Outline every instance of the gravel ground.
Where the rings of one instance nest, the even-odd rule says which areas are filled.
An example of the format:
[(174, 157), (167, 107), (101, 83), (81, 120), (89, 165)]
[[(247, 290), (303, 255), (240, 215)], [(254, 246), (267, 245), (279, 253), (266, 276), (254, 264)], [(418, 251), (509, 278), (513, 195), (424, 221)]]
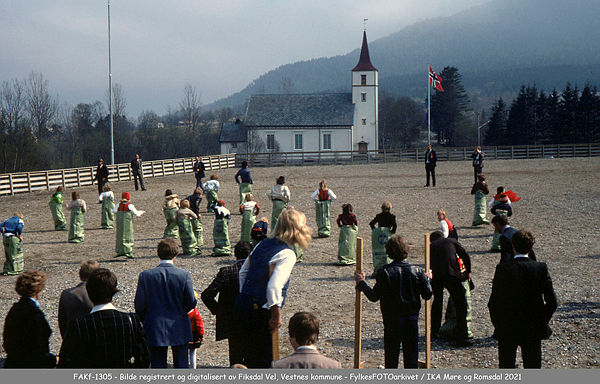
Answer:
[[(398, 233), (406, 237), (411, 247), (409, 260), (419, 265), (423, 260), (423, 234), (438, 229), (435, 212), (442, 207), (446, 210), (473, 262), (473, 278), (477, 287), (472, 296), (474, 347), (457, 349), (445, 341), (433, 341), (432, 364), (438, 368), (497, 367), (497, 348), (487, 308), (493, 274), (499, 255), (486, 252), (491, 245), (492, 226), (471, 228), (473, 201), (470, 191), (473, 171), (468, 162), (442, 162), (437, 166), (438, 188), (424, 188), (424, 170), (422, 164), (400, 163), (369, 165), (273, 168), (252, 168), (255, 195), (264, 215), (270, 218), (271, 207), (264, 194), (279, 175), (285, 175), (292, 194), (292, 204), (307, 214), (310, 225), (315, 226), (314, 205), (309, 197), (321, 178), (325, 178), (338, 196), (331, 209), (334, 219), (340, 213), (342, 203), (352, 202), (359, 222), (359, 234), (365, 241), (365, 271), (372, 272), (369, 222), (379, 210), (382, 201), (391, 200), (399, 225)], [(487, 161), (485, 169), (491, 190), (502, 184), (524, 198), (514, 205), (513, 227), (530, 229), (537, 237), (536, 250), (538, 258), (548, 263), (559, 302), (559, 307), (551, 322), (553, 336), (543, 343), (543, 367), (600, 367), (600, 296), (596, 273), (600, 269), (599, 222), (595, 213), (600, 211), (600, 158), (513, 161)], [(67, 244), (67, 232), (55, 232), (48, 206), (50, 192), (0, 198), (0, 218), (9, 217), (16, 208), (25, 214), (25, 268), (45, 271), (49, 279), (39, 302), (54, 332), (50, 340), (52, 352), (58, 352), (61, 342), (57, 322), (57, 304), (61, 291), (78, 283), (77, 271), (81, 260), (93, 258), (117, 274), (120, 290), (113, 303), (122, 310), (132, 311), (138, 273), (159, 264), (154, 251), (165, 224), (161, 209), (164, 190), (170, 188), (182, 196), (192, 192), (195, 181), (192, 174), (146, 180), (147, 192), (134, 192), (132, 182), (115, 183), (115, 192), (130, 191), (135, 206), (148, 212), (135, 220), (135, 261), (114, 260), (114, 230), (100, 230), (100, 205), (95, 203), (97, 194), (95, 186), (80, 189), (81, 197), (87, 201), (85, 243)], [(313, 239), (304, 256), (304, 262), (294, 268), (286, 306), (283, 311), (284, 325), (296, 310), (314, 311), (321, 320), (320, 348), (326, 355), (341, 361), (345, 368), (353, 367), (354, 296), (353, 267), (335, 267), (339, 231), (333, 224), (330, 239)], [(383, 365), (383, 328), (378, 304), (368, 302), (365, 297), (363, 307), (363, 360), (367, 368)], [(224, 367), (228, 365), (227, 342), (215, 343), (215, 319), (201, 302), (197, 304), (204, 319), (206, 330), (205, 342), (197, 355), (200, 367)], [(199, 292), (209, 284), (219, 268), (234, 260), (203, 256), (177, 259), (175, 264), (192, 272), (195, 289)], [(0, 327), (12, 302), (18, 299), (14, 289), (15, 277), (0, 277)], [(225, 199), (229, 208), (237, 206), (237, 186), (233, 180), (234, 170), (218, 171), (222, 187), (221, 197)], [(213, 217), (205, 215), (204, 254), (209, 255), (212, 244)], [(241, 215), (234, 214), (230, 227), (230, 237), (234, 243), (239, 237)], [(282, 357), (291, 352), (285, 330), (281, 330)], [(419, 332), (423, 334), (423, 313)]]

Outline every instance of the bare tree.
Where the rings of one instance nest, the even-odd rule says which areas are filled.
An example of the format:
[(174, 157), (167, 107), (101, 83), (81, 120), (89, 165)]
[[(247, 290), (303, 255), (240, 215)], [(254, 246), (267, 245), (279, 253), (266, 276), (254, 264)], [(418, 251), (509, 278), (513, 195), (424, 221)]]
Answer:
[(187, 84), (184, 89), (184, 97), (180, 103), (180, 108), (184, 116), (185, 121), (189, 128), (191, 129), (195, 128), (198, 123), (200, 119), (200, 97), (196, 90), (196, 88), (189, 84)]
[(36, 132), (38, 139), (44, 136), (51, 121), (54, 117), (57, 111), (57, 103), (55, 98), (51, 96), (48, 90), (48, 82), (41, 73), (31, 72), (25, 81), (26, 101), (27, 99), (26, 108), (30, 121)]
[[(112, 106), (113, 110), (113, 116), (115, 128), (118, 130), (121, 118), (125, 116), (127, 104), (127, 100), (124, 94), (123, 88), (120, 83), (115, 83), (112, 88), (112, 96), (113, 102)], [(109, 91), (107, 89), (106, 94), (106, 102), (108, 113), (110, 113), (109, 95)], [(94, 108), (97, 110), (99, 108)]]
[[(4, 166), (4, 172), (17, 170), (19, 161), (21, 161), (21, 155), (27, 143), (23, 140), (23, 132), (27, 129), (26, 108), (27, 101), (24, 82), (17, 79), (3, 82), (0, 92), (0, 116), (2, 120), (1, 128), (2, 126), (2, 158)], [(12, 160), (12, 166), (9, 166), (9, 160)]]

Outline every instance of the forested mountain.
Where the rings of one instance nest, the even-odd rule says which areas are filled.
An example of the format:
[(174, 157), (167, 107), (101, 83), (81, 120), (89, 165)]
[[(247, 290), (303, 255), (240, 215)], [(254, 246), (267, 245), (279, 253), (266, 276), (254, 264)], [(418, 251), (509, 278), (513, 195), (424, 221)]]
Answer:
[[(587, 82), (596, 83), (600, 80), (600, 48), (599, 31), (600, 7), (597, 0), (494, 0), (489, 3), (466, 10), (453, 16), (422, 21), (393, 34), (369, 43), (372, 62), (380, 70), (380, 89), (398, 95), (424, 97), (427, 65), (431, 64), (436, 69), (451, 65), (460, 69), (465, 87), (471, 96), (494, 99), (507, 93), (516, 94), (521, 84), (536, 84), (539, 88), (548, 89), (564, 86), (567, 81), (583, 84)], [(313, 92), (349, 90), (348, 73), (356, 63), (359, 55), (360, 35), (357, 33), (357, 49), (343, 56), (316, 59), (285, 65), (264, 74), (238, 93), (207, 106), (212, 108), (243, 105), (251, 94), (286, 92)]]

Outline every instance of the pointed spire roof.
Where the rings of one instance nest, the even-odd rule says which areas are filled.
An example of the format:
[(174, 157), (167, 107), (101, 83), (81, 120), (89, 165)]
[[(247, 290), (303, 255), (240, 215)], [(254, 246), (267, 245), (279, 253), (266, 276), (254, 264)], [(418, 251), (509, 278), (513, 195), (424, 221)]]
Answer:
[(352, 71), (378, 71), (372, 64), (370, 60), (369, 51), (367, 42), (366, 31), (364, 31), (361, 51), (359, 61)]

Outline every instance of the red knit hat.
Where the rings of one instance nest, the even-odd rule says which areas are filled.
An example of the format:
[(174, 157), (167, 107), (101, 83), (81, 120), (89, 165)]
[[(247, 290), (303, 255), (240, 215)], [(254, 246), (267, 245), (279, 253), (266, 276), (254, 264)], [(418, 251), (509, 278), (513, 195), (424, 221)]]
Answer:
[(220, 200), (219, 203), (219, 205), (224, 207), (225, 205), (225, 201), (224, 200)]
[(130, 194), (127, 192), (123, 192), (122, 195), (121, 199), (124, 199), (129, 201), (130, 199)]

